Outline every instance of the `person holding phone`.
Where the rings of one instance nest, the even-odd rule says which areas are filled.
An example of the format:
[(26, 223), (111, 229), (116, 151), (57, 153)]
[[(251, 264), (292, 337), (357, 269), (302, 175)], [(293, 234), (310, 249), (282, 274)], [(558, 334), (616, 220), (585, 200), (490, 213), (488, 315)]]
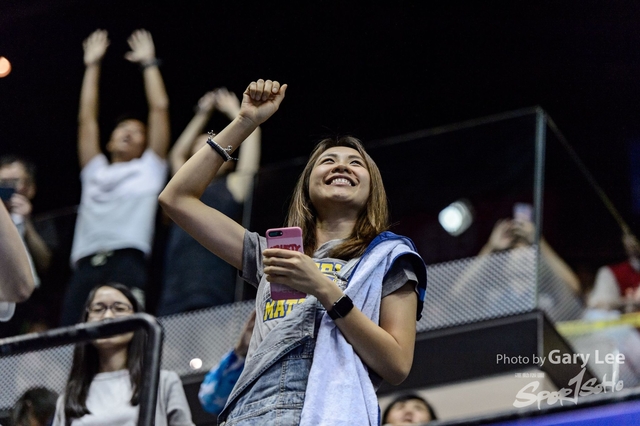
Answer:
[[(169, 216), (208, 249), (241, 271), (243, 278), (258, 288), (256, 303), (257, 316), (243, 371), (219, 417), (227, 425), (269, 424), (350, 425), (357, 419), (359, 424), (379, 425), (380, 417), (375, 390), (382, 378), (392, 384), (402, 383), (412, 367), (415, 339), (415, 320), (420, 317), (426, 286), (426, 268), (410, 240), (385, 231), (389, 225), (387, 199), (379, 170), (358, 139), (348, 136), (323, 140), (315, 147), (294, 189), (286, 226), (302, 228), (304, 253), (280, 248), (267, 249), (265, 238), (246, 229), (222, 213), (203, 204), (199, 196), (246, 137), (277, 111), (284, 98), (288, 85), (262, 79), (250, 83), (243, 95), (240, 112), (234, 120), (185, 163), (160, 194), (159, 201)], [(280, 283), (306, 294), (306, 298), (274, 301), (270, 295), (270, 282)]]
[(36, 176), (36, 165), (28, 159), (17, 155), (3, 155), (0, 159), (0, 188), (8, 197), (3, 200), (10, 214), (24, 241), (35, 270), (34, 275), (38, 286), (41, 277), (45, 277), (52, 264), (53, 252), (57, 247), (56, 233), (50, 222), (42, 222), (37, 226), (32, 219), (33, 207), (33, 200), (37, 193)]
[[(507, 218), (499, 220), (495, 223), (494, 227), (488, 240), (479, 252), (479, 256), (484, 256), (489, 254), (503, 251), (531, 246), (534, 242), (535, 234), (535, 226), (531, 218), (529, 218), (514, 215), (513, 219)], [(550, 245), (542, 235), (540, 241), (540, 251), (546, 265), (554, 275), (560, 279), (576, 296), (581, 294), (581, 285), (578, 277), (570, 267), (556, 252)]]

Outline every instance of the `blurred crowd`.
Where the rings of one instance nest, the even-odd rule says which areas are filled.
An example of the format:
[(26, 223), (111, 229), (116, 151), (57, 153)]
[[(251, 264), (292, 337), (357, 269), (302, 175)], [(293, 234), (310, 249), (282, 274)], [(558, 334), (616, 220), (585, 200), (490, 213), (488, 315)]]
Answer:
[[(106, 141), (100, 141), (99, 110), (101, 62), (110, 44), (106, 30), (96, 30), (83, 43), (85, 72), (81, 87), (77, 146), (82, 190), (69, 251), (54, 220), (35, 220), (33, 205), (39, 178), (36, 166), (30, 159), (9, 153), (0, 153), (0, 191), (3, 220), (15, 226), (3, 240), (3, 250), (26, 249), (26, 258), (14, 260), (21, 268), (0, 290), (0, 316), (2, 337), (145, 311), (164, 316), (231, 303), (243, 297), (237, 270), (205, 248), (158, 209), (158, 196), (170, 178), (212, 137), (204, 131), (216, 110), (231, 121), (240, 111), (240, 98), (222, 86), (202, 95), (196, 104), (193, 118), (174, 142), (169, 127), (169, 103), (151, 34), (143, 30), (135, 31), (128, 40), (130, 49), (125, 58), (140, 68), (149, 113), (144, 119), (126, 114), (118, 118)], [(64, 424), (65, 416), (82, 417), (90, 405), (92, 413), (100, 413), (100, 399), (131, 382), (134, 392), (122, 401), (123, 406), (135, 401), (139, 384), (140, 354), (130, 345), (138, 339), (133, 334), (113, 337), (93, 345), (91, 350), (75, 350), (73, 371), (63, 399), (45, 389), (31, 389), (16, 403), (14, 424), (48, 424), (55, 417), (54, 424)], [(640, 243), (628, 228), (621, 237), (627, 258), (618, 263), (599, 268), (591, 291), (588, 287), (542, 236), (538, 243), (545, 266), (586, 311), (634, 312), (640, 302)], [(238, 161), (226, 161), (211, 184), (204, 191), (201, 201), (240, 223), (260, 163), (261, 131), (258, 127), (242, 144), (242, 149), (234, 153)], [(536, 242), (532, 216), (505, 218), (498, 221), (466, 278), (452, 285), (451, 291), (463, 293), (483, 266), (482, 259), (497, 253), (517, 253), (517, 248), (530, 247)], [(200, 390), (200, 401), (207, 411), (219, 412), (242, 369), (255, 318), (254, 312), (236, 346), (208, 375)], [(382, 419), (385, 424), (415, 424), (437, 419), (432, 407), (419, 395), (405, 395), (389, 404)], [(173, 413), (173, 424), (192, 424), (185, 396), (172, 385), (180, 379), (172, 372), (163, 372), (161, 378), (161, 398), (165, 398), (162, 416), (167, 417), (167, 409)], [(102, 388), (92, 388), (93, 397), (81, 402), (77, 395), (88, 392), (87, 384), (100, 379)], [(25, 269), (32, 278), (17, 279)], [(124, 377), (107, 374), (125, 370)], [(3, 275), (7, 276), (10, 266), (3, 266)], [(113, 418), (116, 425), (125, 418)], [(126, 339), (124, 347), (116, 338)], [(6, 254), (3, 261), (14, 261)]]

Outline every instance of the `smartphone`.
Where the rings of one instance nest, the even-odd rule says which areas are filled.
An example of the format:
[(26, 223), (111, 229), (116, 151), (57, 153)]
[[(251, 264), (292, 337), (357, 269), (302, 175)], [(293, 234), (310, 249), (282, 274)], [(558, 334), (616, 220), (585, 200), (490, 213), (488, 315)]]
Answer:
[(6, 201), (10, 199), (15, 192), (15, 188), (13, 187), (0, 187), (0, 199), (4, 201)]
[[(302, 230), (298, 227), (288, 227), (284, 228), (278, 228), (268, 229), (266, 232), (267, 248), (279, 248), (298, 251), (304, 253), (303, 247)], [(283, 284), (275, 283), (270, 283), (271, 295), (271, 300), (299, 299), (308, 297), (305, 293), (293, 289)]]
[(515, 203), (513, 207), (513, 219), (518, 221), (529, 222), (533, 222), (533, 205), (526, 203)]

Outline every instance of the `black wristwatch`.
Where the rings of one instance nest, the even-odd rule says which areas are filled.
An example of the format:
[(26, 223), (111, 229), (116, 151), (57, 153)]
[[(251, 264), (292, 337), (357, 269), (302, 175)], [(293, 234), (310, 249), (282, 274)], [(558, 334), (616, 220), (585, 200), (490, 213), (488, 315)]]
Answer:
[(332, 319), (336, 320), (345, 316), (351, 311), (354, 306), (352, 300), (345, 294), (333, 304), (332, 308), (329, 310), (327, 312)]

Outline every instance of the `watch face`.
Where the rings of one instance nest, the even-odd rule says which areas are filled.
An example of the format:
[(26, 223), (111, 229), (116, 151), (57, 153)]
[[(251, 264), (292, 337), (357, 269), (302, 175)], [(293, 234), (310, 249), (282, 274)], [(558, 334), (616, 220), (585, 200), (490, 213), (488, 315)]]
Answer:
[(331, 318), (335, 320), (336, 319), (341, 318), (347, 315), (352, 309), (354, 305), (351, 299), (346, 295), (345, 295), (335, 302), (331, 310), (328, 312)]

